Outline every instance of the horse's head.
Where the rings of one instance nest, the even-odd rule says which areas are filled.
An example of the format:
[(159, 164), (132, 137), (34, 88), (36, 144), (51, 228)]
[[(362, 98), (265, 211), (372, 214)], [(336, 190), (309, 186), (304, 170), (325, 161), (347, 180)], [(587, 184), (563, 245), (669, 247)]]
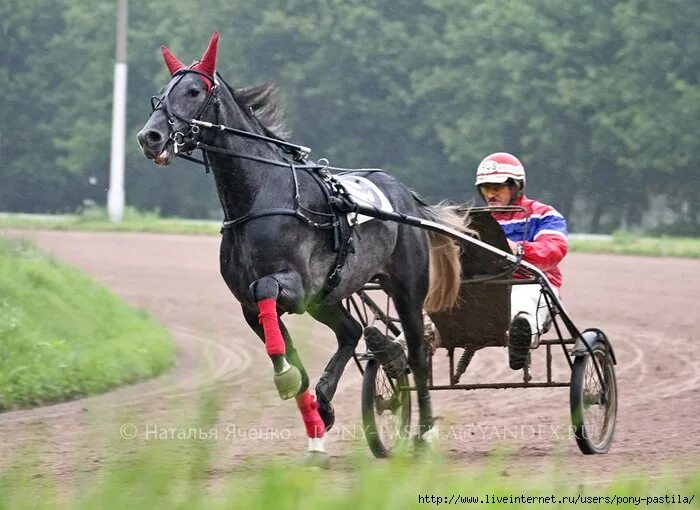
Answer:
[(210, 121), (214, 119), (219, 85), (216, 76), (216, 58), (218, 39), (218, 33), (214, 33), (206, 50), (200, 60), (185, 67), (164, 45), (162, 51), (167, 66), (172, 78), (159, 94), (151, 98), (153, 111), (147, 122), (136, 136), (145, 156), (159, 165), (166, 165), (170, 163), (177, 152), (186, 152), (195, 148), (201, 128), (191, 121)]

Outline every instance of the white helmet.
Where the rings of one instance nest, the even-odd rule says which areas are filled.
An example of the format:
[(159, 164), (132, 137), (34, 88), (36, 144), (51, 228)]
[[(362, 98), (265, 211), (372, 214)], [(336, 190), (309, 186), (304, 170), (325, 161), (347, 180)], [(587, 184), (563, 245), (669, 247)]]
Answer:
[(524, 189), (526, 179), (524, 166), (516, 157), (508, 153), (502, 152), (498, 152), (490, 155), (482, 160), (477, 169), (475, 186), (490, 183), (499, 184), (504, 183), (509, 179), (514, 180), (518, 185), (520, 190)]

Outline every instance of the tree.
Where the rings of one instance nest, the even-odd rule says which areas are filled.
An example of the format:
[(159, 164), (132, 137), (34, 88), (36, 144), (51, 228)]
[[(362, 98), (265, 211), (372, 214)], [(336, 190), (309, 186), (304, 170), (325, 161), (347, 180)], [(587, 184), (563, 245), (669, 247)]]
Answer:
[[(700, 3), (681, 0), (598, 0), (586, 3), (557, 0), (424, 0), (420, 1), (272, 0), (265, 2), (205, 0), (194, 6), (183, 0), (157, 0), (130, 4), (128, 138), (132, 141), (150, 112), (147, 99), (169, 80), (158, 48), (165, 43), (184, 61), (198, 58), (213, 29), (221, 33), (219, 72), (236, 88), (271, 79), (279, 81), (295, 141), (313, 147), (313, 158), (328, 157), (333, 165), (349, 167), (383, 167), (434, 201), (445, 197), (463, 201), (472, 197), (475, 166), (488, 152), (507, 150), (520, 155), (528, 169), (528, 185), (533, 195), (553, 203), (568, 216), (572, 227), (604, 231), (638, 224), (650, 198), (668, 194), (671, 206), (686, 219), (679, 231), (698, 232), (698, 173), (692, 165), (699, 148), (695, 129), (700, 108), (698, 78)], [(116, 5), (110, 0), (11, 1), (0, 6), (4, 50), (0, 57), (0, 79), (5, 84), (0, 119), (0, 209), (35, 211), (75, 210), (86, 197), (103, 203), (107, 188)], [(144, 159), (135, 141), (127, 144), (127, 202), (140, 208), (187, 216), (219, 216), (213, 183), (190, 163), (179, 162), (167, 169), (156, 169)], [(97, 179), (98, 186), (88, 185), (90, 176)]]

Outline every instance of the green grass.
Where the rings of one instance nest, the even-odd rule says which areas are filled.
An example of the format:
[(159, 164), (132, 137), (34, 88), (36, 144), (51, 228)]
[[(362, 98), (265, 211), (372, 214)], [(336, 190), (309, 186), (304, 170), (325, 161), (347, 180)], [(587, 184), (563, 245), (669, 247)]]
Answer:
[[(65, 484), (58, 483), (51, 473), (35, 473), (26, 459), (0, 474), (0, 509), (122, 509), (126, 508), (171, 509), (321, 510), (342, 509), (419, 509), (440, 507), (529, 509), (536, 508), (636, 508), (640, 506), (658, 508), (700, 508), (700, 473), (683, 477), (669, 475), (663, 478), (629, 477), (610, 482), (587, 485), (583, 474), (575, 483), (552, 472), (525, 476), (507, 472), (503, 467), (508, 458), (493, 454), (482, 469), (466, 469), (440, 458), (421, 459), (410, 456), (384, 461), (373, 460), (362, 454), (354, 455), (340, 470), (318, 471), (301, 467), (293, 457), (286, 461), (250, 463), (223, 474), (219, 481), (212, 483), (211, 453), (219, 446), (216, 441), (186, 442), (172, 441), (142, 445), (132, 455), (118, 455), (67, 493)], [(692, 504), (624, 503), (619, 498), (642, 497), (666, 497), (693, 497)], [(599, 498), (597, 503), (571, 503), (561, 498), (579, 496)], [(458, 497), (478, 497), (478, 502), (449, 504), (448, 499)], [(554, 503), (527, 502), (526, 497), (552, 498)], [(493, 503), (491, 498), (506, 498), (507, 503)], [(431, 499), (432, 503), (419, 500), (419, 496)]]
[(700, 258), (700, 238), (663, 236), (657, 237), (649, 237), (641, 236), (628, 232), (616, 232), (608, 239), (574, 239), (570, 240), (571, 251), (578, 252), (605, 253), (662, 257)]
[(135, 310), (80, 272), (44, 254), (25, 241), (0, 238), (0, 409), (37, 405), (105, 391), (120, 385), (153, 376), (170, 367), (174, 359), (174, 348), (168, 332), (149, 318), (145, 312)]
[(124, 214), (123, 221), (119, 223), (110, 223), (106, 210), (98, 207), (94, 207), (85, 210), (82, 214), (70, 215), (49, 215), (43, 216), (12, 214), (6, 214), (0, 215), (0, 228), (21, 229), (40, 229), (64, 231), (115, 231), (199, 235), (214, 235), (219, 233), (221, 222), (215, 221), (172, 218), (161, 218), (157, 211), (138, 211), (133, 208), (127, 207)]

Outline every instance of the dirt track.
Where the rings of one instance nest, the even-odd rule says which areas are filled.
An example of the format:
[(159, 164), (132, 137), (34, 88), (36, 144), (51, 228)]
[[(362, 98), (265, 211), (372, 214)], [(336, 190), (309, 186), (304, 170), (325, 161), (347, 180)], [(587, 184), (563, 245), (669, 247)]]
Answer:
[[(218, 238), (137, 234), (16, 232), (37, 242), (39, 246), (96, 277), (132, 304), (146, 309), (171, 329), (179, 349), (179, 362), (173, 371), (157, 379), (121, 389), (105, 395), (47, 407), (0, 414), (0, 468), (27, 451), (37, 453), (37, 468), (66, 482), (90, 475), (116, 450), (128, 451), (150, 441), (174, 441), (166, 430), (192, 426), (201, 389), (215, 389), (223, 404), (217, 420), (217, 453), (211, 475), (214, 479), (272, 457), (298, 459), (307, 444), (294, 403), (279, 401), (271, 381), (271, 367), (261, 343), (245, 325), (237, 305), (218, 274)], [(686, 473), (700, 467), (700, 352), (697, 295), (700, 290), (700, 261), (692, 260), (571, 254), (564, 265), (564, 300), (579, 328), (595, 326), (605, 330), (614, 343), (618, 362), (619, 408), (615, 444), (605, 456), (582, 456), (568, 433), (568, 389), (433, 392), (435, 414), (442, 416), (439, 448), (460, 466), (480, 466), (494, 450), (507, 450), (506, 470), (533, 473), (564, 473), (583, 482), (602, 481), (620, 473)], [(357, 447), (371, 456), (362, 442), (359, 399), (361, 379), (351, 361), (335, 398), (337, 425), (327, 445), (337, 469), (348, 468), (347, 454)], [(313, 385), (334, 350), (335, 342), (329, 330), (305, 317), (286, 318)], [(464, 381), (513, 380), (504, 349), (488, 349), (477, 354)], [(560, 353), (554, 351), (558, 377), (563, 380), (568, 370)], [(124, 440), (119, 434), (126, 423), (135, 425), (136, 439)], [(534, 375), (544, 373), (536, 358)]]

